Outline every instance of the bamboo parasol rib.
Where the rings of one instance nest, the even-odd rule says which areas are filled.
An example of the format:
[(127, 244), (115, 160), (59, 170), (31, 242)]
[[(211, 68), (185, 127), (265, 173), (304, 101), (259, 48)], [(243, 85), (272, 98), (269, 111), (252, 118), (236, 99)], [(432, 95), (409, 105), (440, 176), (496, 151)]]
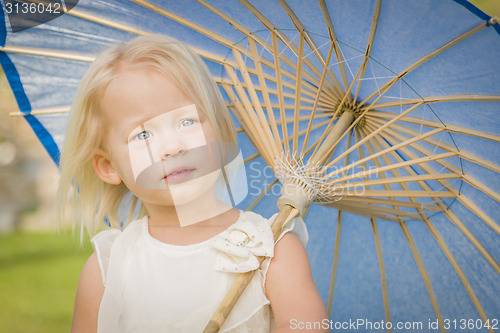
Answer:
[[(500, 235), (500, 226), (496, 223), (479, 208), (468, 199), (463, 196), (459, 195), (459, 191), (447, 183), (443, 183), (447, 188), (457, 196), (457, 199), (484, 221), (494, 230)], [(392, 130), (386, 129), (387, 132), (397, 138), (400, 139), (405, 138), (399, 134)], [(429, 151), (423, 147), (419, 145), (413, 145), (413, 148), (417, 148), (424, 153)], [(408, 154), (411, 158), (416, 156), (408, 150)], [(393, 140), (390, 136), (385, 137), (390, 141)], [(429, 141), (435, 144), (437, 143), (434, 141)], [(442, 145), (445, 147), (450, 148), (452, 147)], [(411, 130), (405, 130), (411, 133)], [(482, 188), (479, 184), (478, 187)]]
[[(465, 276), (457, 264), (451, 253), (448, 249), (445, 243), (430, 220), (422, 214), (426, 225), (437, 240), (441, 247), (459, 275), (471, 298), (482, 318), (486, 318), (484, 311)], [(462, 230), (476, 246), (485, 257), (496, 269), (500, 273), (498, 269), (500, 267), (487, 251), (482, 246), (463, 225), (461, 222), (455, 221), (456, 224), (460, 225)], [(439, 311), (435, 310), (438, 315), (438, 320), (443, 321)], [(405, 223), (405, 235), (410, 235), (408, 229)], [(425, 183), (421, 183), (422, 189), (427, 189), (428, 187)], [(373, 141), (374, 146), (380, 145), (379, 141)], [(368, 147), (368, 149), (372, 154), (373, 148)], [(451, 213), (449, 210), (446, 210), (447, 215)], [(438, 200), (438, 204), (442, 205), (439, 198)], [(434, 299), (433, 301), (434, 306), (437, 307)], [(444, 329), (444, 325), (440, 326)]]
[[(349, 82), (344, 62), (344, 59), (338, 43), (336, 35), (329, 12), (324, 0), (319, 0), (320, 4), (323, 15), (324, 15), (325, 21), (328, 27), (329, 36), (334, 50), (336, 55), (343, 82), (345, 87), (349, 87)], [(330, 62), (326, 61), (327, 65)]]
[[(431, 96), (409, 99), (405, 98), (394, 101), (386, 101), (372, 104), (374, 109), (379, 109), (391, 107), (397, 107), (411, 105), (418, 103), (430, 104), (434, 103), (445, 102), (470, 101), (482, 102), (489, 101), (500, 101), (500, 96), (489, 95), (460, 94), (462, 95), (451, 95), (435, 96)], [(369, 114), (374, 116), (378, 113), (374, 112), (373, 114)]]
[[(427, 61), (436, 56), (456, 44), (470, 36), (478, 32), (487, 27), (488, 23), (481, 23), (481, 24), (461, 35), (432, 52), (423, 57), (412, 64), (402, 71), (394, 78), (385, 83), (380, 89), (382, 91), (396, 82), (394, 81), (400, 80), (409, 73)], [(373, 98), (374, 98), (377, 93), (378, 92), (374, 92), (367, 97), (360, 103), (363, 105)]]
[[(465, 226), (462, 222), (455, 218), (451, 218), (454, 222), (462, 231), (483, 255), (488, 262), (494, 267), (496, 271), (500, 274), (500, 266), (495, 260), (481, 244), (472, 234)], [(428, 185), (424, 183), (420, 183), (421, 188), (426, 190), (430, 189)], [(376, 149), (379, 145), (385, 141), (382, 140), (373, 142)], [(451, 214), (451, 212), (448, 208), (443, 211), (447, 214)], [(437, 201), (438, 205), (443, 206), (444, 205), (441, 201)], [(414, 171), (410, 169), (406, 169), (410, 173), (414, 173)], [(429, 167), (424, 167), (424, 169), (429, 170)]]
[[(407, 239), (413, 254), (417, 262), (420, 271), (422, 275), (434, 309), (438, 318), (442, 325), (442, 319), (435, 295), (427, 273), (412, 238), (405, 222), (400, 218), (404, 216), (398, 215), (398, 222), (401, 227), (406, 238)], [(389, 316), (387, 291), (384, 281), (383, 285), (384, 299), (386, 318), (390, 317)], [(377, 253), (380, 259), (381, 257), (380, 243), (377, 246)], [(369, 154), (374, 154), (373, 149), (370, 149), (370, 145), (366, 144)], [(374, 160), (376, 167), (380, 167), (379, 157)], [(359, 136), (359, 132), (364, 132), (361, 128), (356, 134), (357, 141), (360, 142)], [(391, 170), (393, 176), (399, 175), (397, 170)], [(363, 151), (359, 150), (360, 159), (363, 160)], [(388, 184), (384, 184), (384, 187), (387, 191), (390, 187)], [(374, 235), (377, 241), (378, 236), (374, 227)], [(406, 190), (409, 190), (405, 183), (401, 186)], [(375, 219), (372, 217), (371, 221), (373, 227), (375, 223)], [(386, 178), (385, 174), (380, 174), (382, 179)], [(384, 275), (383, 271), (381, 267), (381, 279)], [(420, 211), (418, 215), (425, 216)], [(381, 156), (386, 159), (386, 155)], [(441, 326), (442, 330), (444, 330), (444, 326)]]

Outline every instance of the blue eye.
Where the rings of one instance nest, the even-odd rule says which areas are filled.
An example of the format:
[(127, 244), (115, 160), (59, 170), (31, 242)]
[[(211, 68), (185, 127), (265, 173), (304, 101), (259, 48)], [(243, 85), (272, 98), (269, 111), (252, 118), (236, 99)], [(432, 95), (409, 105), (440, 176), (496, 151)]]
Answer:
[(181, 126), (184, 126), (185, 127), (193, 125), (196, 121), (193, 119), (183, 119), (181, 122)]
[(149, 132), (145, 131), (142, 132), (136, 135), (136, 138), (139, 140), (144, 140), (148, 139), (151, 135)]

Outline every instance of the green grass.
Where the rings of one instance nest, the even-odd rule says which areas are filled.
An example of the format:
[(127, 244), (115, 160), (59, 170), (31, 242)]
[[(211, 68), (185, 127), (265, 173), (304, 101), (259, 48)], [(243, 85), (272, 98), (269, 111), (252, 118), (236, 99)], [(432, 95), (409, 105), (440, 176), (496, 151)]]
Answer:
[(0, 331), (11, 333), (39, 333), (70, 332), (75, 293), (81, 269), (92, 250), (88, 239), (84, 240), (84, 247), (79, 246), (79, 235), (73, 235), (68, 231), (48, 233), (19, 232), (6, 236), (0, 236)]

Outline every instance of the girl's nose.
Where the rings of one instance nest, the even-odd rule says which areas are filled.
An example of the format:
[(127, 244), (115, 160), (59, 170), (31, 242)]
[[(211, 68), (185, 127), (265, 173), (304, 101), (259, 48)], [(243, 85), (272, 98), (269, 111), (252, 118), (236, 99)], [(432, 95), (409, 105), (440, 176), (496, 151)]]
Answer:
[(179, 150), (175, 152), (175, 151), (172, 153), (166, 153), (162, 156), (166, 157), (178, 155), (182, 154), (184, 151), (184, 149), (179, 149)]
[(161, 148), (161, 152), (162, 158), (170, 157), (182, 154), (186, 151), (186, 149), (185, 145), (182, 140), (178, 137), (172, 136), (167, 137), (169, 138), (165, 138)]

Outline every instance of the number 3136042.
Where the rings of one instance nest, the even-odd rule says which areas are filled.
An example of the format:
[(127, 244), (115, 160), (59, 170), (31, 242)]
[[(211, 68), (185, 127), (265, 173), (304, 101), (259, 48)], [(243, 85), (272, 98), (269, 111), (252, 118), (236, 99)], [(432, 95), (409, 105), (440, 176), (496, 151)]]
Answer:
[(5, 9), (7, 14), (16, 14), (21, 13), (25, 14), (29, 13), (34, 14), (38, 13), (42, 13), (61, 14), (61, 3), (49, 3), (45, 4), (41, 3), (20, 3), (16, 2), (14, 3), (5, 3)]
[(494, 330), (498, 328), (498, 319), (489, 319), (485, 322), (480, 319), (473, 320), (475, 319), (458, 319), (460, 320), (454, 319), (452, 320), (448, 319), (444, 319), (444, 329), (458, 329), (465, 330), (480, 329), (484, 328), (488, 329), (492, 329)]

